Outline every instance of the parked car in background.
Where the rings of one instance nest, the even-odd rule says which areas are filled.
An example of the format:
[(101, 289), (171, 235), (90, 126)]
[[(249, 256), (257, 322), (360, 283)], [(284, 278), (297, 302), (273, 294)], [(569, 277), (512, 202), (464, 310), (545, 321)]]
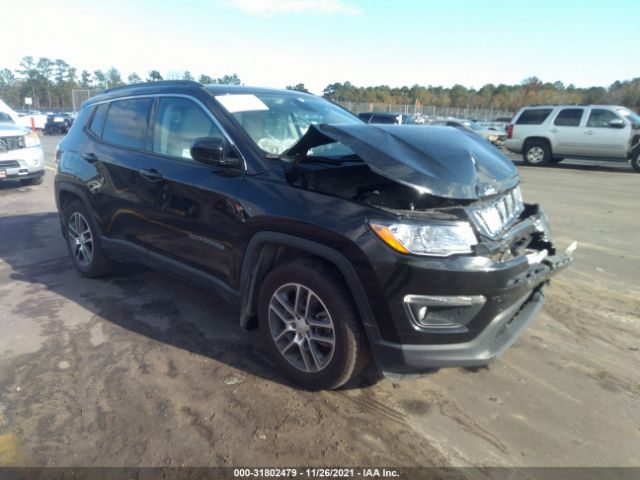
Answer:
[(469, 128), (493, 144), (498, 147), (504, 146), (507, 135), (505, 128), (501, 128), (498, 126), (490, 125), (486, 125), (482, 123), (478, 122), (472, 122), (469, 126)]
[(34, 128), (41, 131), (44, 131), (47, 120), (47, 115), (42, 113), (38, 111), (21, 111), (17, 111), (18, 118), (16, 123), (26, 128)]
[(452, 127), (466, 130), (480, 136), (496, 146), (500, 146), (504, 145), (504, 141), (506, 138), (506, 132), (502, 132), (496, 129), (484, 126), (478, 123), (467, 120), (461, 120), (441, 119), (439, 120), (433, 120), (429, 125), (435, 125)]
[(397, 113), (391, 113), (369, 112), (359, 113), (358, 116), (359, 118), (366, 123), (373, 124), (403, 124), (402, 115)]
[(73, 118), (69, 114), (65, 113), (55, 113), (53, 114), (47, 115), (47, 123), (46, 121), (44, 132), (49, 135), (55, 135), (66, 134), (71, 126), (73, 122)]
[(95, 277), (109, 274), (115, 260), (134, 260), (212, 288), (240, 309), (240, 326), (261, 329), (263, 340), (282, 372), (309, 389), (335, 389), (357, 376), (372, 358), (386, 375), (414, 373), (440, 367), (484, 365), (504, 351), (522, 334), (544, 301), (543, 287), (553, 275), (571, 263), (571, 254), (556, 255), (546, 216), (538, 205), (523, 203), (517, 169), (507, 157), (474, 134), (454, 128), (365, 124), (347, 111), (323, 99), (300, 92), (168, 80), (111, 89), (86, 101), (69, 132), (60, 143), (56, 155), (55, 195), (62, 231), (72, 260), (82, 276)]
[(640, 172), (640, 161), (637, 145), (640, 138), (640, 116), (625, 107), (613, 105), (537, 105), (525, 107), (518, 112), (508, 127), (505, 145), (508, 150), (523, 155), (523, 159), (527, 164), (537, 166), (560, 162), (566, 157), (587, 159), (608, 160), (628, 159), (635, 170)]
[(44, 174), (44, 156), (38, 135), (30, 129), (15, 124), (10, 115), (4, 112), (0, 112), (0, 181), (11, 180), (18, 180), (25, 185), (36, 185), (42, 183)]

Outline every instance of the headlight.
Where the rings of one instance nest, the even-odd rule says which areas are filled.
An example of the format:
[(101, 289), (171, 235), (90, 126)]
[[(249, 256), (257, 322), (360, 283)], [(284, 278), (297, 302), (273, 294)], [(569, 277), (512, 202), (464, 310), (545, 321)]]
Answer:
[(38, 136), (35, 132), (28, 132), (24, 137), (25, 147), (31, 147), (38, 146), (41, 144), (40, 140)]
[(372, 228), (379, 238), (392, 248), (399, 252), (420, 255), (445, 257), (457, 254), (472, 253), (472, 246), (477, 244), (477, 239), (471, 225), (466, 222), (448, 223), (419, 224), (411, 223), (371, 223)]

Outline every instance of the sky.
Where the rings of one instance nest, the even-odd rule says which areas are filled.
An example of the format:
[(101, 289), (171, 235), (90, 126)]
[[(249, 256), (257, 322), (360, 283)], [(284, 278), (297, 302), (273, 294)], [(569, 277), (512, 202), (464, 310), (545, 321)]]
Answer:
[(640, 9), (640, 0), (439, 0), (54, 0), (2, 0), (1, 27), (4, 41), (0, 54), (0, 68), (16, 69), (24, 56), (60, 58), (80, 70), (118, 68), (124, 78), (133, 71), (145, 78), (149, 70), (156, 69), (163, 74), (185, 71), (217, 77), (236, 72), (245, 85), (280, 87), (301, 83), (318, 95), (328, 84), (348, 81), (357, 86), (461, 85), (478, 88), (487, 83), (516, 84), (533, 75), (547, 82), (559, 81), (578, 86), (607, 86), (617, 80), (625, 80), (640, 76), (635, 42)]

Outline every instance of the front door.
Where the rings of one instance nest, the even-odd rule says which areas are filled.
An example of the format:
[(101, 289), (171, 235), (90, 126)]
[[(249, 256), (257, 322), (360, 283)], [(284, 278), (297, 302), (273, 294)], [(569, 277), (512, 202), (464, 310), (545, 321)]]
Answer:
[(624, 121), (624, 128), (611, 127), (610, 121), (622, 118), (610, 110), (599, 108), (592, 108), (588, 119), (584, 133), (584, 145), (585, 155), (596, 157), (609, 158), (625, 158), (629, 147), (629, 143), (631, 135), (630, 131), (631, 127), (628, 122)]
[(152, 152), (145, 153), (139, 165), (139, 172), (141, 179), (140, 195), (143, 203), (143, 219), (145, 223), (145, 241), (152, 256), (156, 254), (215, 276), (225, 283), (230, 283), (234, 273), (235, 250), (234, 246), (240, 225), (236, 219), (235, 201), (237, 192), (244, 176), (244, 170), (212, 167), (197, 162), (191, 157), (190, 146), (194, 139), (202, 137), (223, 137), (223, 133), (207, 112), (196, 101), (183, 97), (158, 97), (153, 129)]

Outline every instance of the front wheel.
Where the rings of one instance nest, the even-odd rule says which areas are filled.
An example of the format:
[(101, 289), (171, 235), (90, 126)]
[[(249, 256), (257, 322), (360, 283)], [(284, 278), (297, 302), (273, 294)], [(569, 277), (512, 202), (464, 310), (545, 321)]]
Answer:
[(310, 390), (335, 389), (345, 384), (360, 373), (367, 360), (368, 345), (354, 305), (345, 283), (339, 275), (321, 262), (309, 259), (301, 259), (280, 266), (267, 275), (261, 288), (258, 304), (258, 315), (261, 331), (271, 353), (282, 370), (295, 382)]
[(526, 143), (523, 154), (523, 160), (528, 164), (534, 166), (542, 166), (548, 164), (551, 159), (551, 153), (549, 145), (543, 141), (534, 140)]

